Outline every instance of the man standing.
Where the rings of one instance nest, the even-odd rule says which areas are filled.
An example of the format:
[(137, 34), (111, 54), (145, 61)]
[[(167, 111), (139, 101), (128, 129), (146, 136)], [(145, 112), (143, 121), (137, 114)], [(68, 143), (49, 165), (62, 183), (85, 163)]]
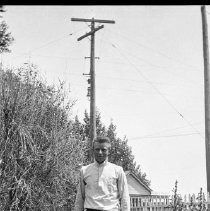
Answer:
[(86, 166), (83, 166), (80, 171), (80, 177), (75, 204), (75, 211), (120, 211), (130, 211), (130, 201), (126, 176), (121, 166), (116, 165), (112, 163), (108, 162), (108, 158), (109, 152), (111, 145), (110, 141), (108, 137), (98, 137), (94, 140), (93, 144), (94, 162)]

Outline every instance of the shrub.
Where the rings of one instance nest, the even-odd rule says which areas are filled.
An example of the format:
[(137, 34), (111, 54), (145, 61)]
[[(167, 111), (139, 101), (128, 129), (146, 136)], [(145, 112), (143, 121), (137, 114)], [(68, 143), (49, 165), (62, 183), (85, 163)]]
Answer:
[(83, 161), (83, 150), (84, 144), (74, 134), (70, 113), (74, 102), (67, 102), (67, 97), (61, 82), (58, 87), (46, 85), (38, 76), (37, 68), (32, 65), (25, 68), (20, 68), (16, 74), (13, 70), (6, 70), (1, 73), (0, 84), (0, 176), (0, 210), (63, 210), (70, 209), (74, 201), (77, 181), (77, 165)]

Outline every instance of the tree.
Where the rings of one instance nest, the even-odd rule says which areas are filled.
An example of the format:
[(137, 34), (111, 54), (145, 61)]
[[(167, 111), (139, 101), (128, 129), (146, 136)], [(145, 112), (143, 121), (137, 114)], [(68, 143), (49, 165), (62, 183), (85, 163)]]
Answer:
[(173, 190), (172, 189), (173, 193), (174, 193), (170, 203), (169, 206), (165, 207), (168, 208), (169, 208), (173, 210), (174, 211), (179, 211), (186, 210), (186, 203), (185, 205), (180, 194), (179, 195), (177, 191), (178, 189), (178, 185), (177, 187), (178, 181), (176, 180), (175, 182), (175, 186)]
[(111, 141), (112, 147), (110, 154), (110, 161), (123, 167), (124, 171), (130, 171), (136, 175), (142, 182), (148, 186), (150, 186), (150, 182), (146, 177), (146, 173), (142, 173), (140, 167), (140, 165), (136, 165), (136, 163), (134, 160), (135, 158), (133, 154), (132, 155), (132, 150), (130, 146), (128, 144), (128, 140), (125, 136), (123, 139), (117, 138), (116, 127), (117, 126), (112, 123), (111, 123), (108, 128), (107, 134)]
[(33, 65), (23, 69), (19, 69), (17, 74), (10, 70), (2, 71), (0, 82), (0, 155), (0, 210), (65, 210), (65, 207), (69, 209), (73, 206), (77, 182), (77, 168), (84, 159), (84, 143), (77, 137), (73, 131), (72, 121), (69, 115), (74, 102), (65, 103), (66, 97), (62, 82), (57, 88), (47, 85), (38, 78), (38, 72)]
[[(3, 9), (3, 5), (0, 5), (0, 12), (5, 12), (4, 7)], [(2, 17), (1, 15), (0, 17)]]
[[(83, 163), (84, 165), (90, 163), (91, 161), (91, 152), (92, 146), (90, 144), (90, 119), (87, 110), (85, 110), (84, 115), (84, 120), (83, 118), (84, 123), (79, 123), (79, 122), (78, 118), (75, 118), (75, 120), (74, 124), (76, 124), (76, 127), (81, 129), (79, 129), (81, 135), (81, 139), (84, 141), (85, 141), (86, 148), (85, 153), (85, 159)], [(106, 129), (104, 125), (102, 124), (101, 119), (100, 113), (97, 110), (96, 112), (96, 131), (97, 135), (106, 135)], [(83, 131), (83, 136), (82, 134)]]
[[(1, 21), (0, 24), (0, 53), (9, 52), (10, 52), (9, 46), (11, 45), (14, 40), (14, 38), (12, 37), (10, 32), (7, 32), (8, 28), (8, 27), (5, 21)], [(0, 13), (5, 12), (5, 11), (2, 5), (0, 5)], [(2, 17), (1, 15), (0, 18)]]

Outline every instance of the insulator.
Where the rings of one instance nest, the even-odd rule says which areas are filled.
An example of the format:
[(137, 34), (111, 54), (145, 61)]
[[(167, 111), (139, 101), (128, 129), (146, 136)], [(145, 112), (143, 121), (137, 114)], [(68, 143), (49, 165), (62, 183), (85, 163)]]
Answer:
[(90, 87), (88, 87), (88, 90), (87, 97), (90, 97), (91, 93)]

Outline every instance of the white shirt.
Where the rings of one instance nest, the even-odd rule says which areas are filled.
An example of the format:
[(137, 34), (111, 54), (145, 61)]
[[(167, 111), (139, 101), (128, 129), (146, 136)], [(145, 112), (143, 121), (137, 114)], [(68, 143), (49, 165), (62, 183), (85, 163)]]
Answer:
[(77, 193), (75, 204), (75, 211), (82, 211), (86, 208), (103, 210), (110, 211), (130, 211), (130, 200), (129, 196), (126, 176), (121, 166), (119, 166), (109, 162), (107, 160), (100, 164), (95, 161), (87, 166), (82, 166), (80, 173), (80, 180), (78, 188)]

